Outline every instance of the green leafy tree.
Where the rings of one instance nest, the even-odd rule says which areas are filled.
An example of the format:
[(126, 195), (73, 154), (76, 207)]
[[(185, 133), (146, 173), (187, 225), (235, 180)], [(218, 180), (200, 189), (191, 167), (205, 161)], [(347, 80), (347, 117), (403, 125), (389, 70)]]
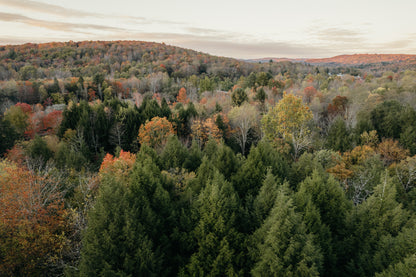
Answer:
[(288, 170), (288, 163), (281, 154), (280, 154), (266, 141), (260, 141), (256, 147), (253, 146), (249, 154), (237, 172), (232, 178), (234, 186), (240, 197), (243, 199), (249, 195), (253, 196), (257, 195), (267, 172), (268, 168), (271, 168), (273, 175), (277, 177), (283, 176), (281, 177), (287, 176)]
[(253, 220), (258, 222), (256, 228), (259, 228), (263, 222), (267, 217), (272, 209), (279, 191), (280, 181), (273, 174), (270, 168), (267, 171), (267, 173), (259, 192), (254, 201), (253, 206), (253, 214), (254, 212)]
[(182, 144), (179, 140), (177, 136), (173, 135), (171, 135), (168, 139), (166, 144), (161, 154), (161, 160), (163, 164), (163, 168), (167, 170), (171, 169), (172, 168), (181, 168), (183, 164), (187, 158), (188, 154), (187, 150)]
[(18, 133), (17, 132), (13, 127), (10, 122), (6, 120), (1, 116), (0, 117), (0, 156), (2, 156), (6, 151), (7, 150), (12, 148), (14, 144), (14, 143), (19, 137)]
[(4, 116), (4, 120), (9, 122), (20, 136), (23, 136), (24, 133), (29, 124), (29, 118), (28, 114), (23, 111), (20, 106), (12, 106), (5, 112)]

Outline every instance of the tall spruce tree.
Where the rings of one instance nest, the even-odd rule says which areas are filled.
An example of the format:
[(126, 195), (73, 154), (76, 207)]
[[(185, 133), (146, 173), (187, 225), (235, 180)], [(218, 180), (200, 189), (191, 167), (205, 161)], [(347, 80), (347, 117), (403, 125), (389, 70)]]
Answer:
[(212, 179), (207, 182), (206, 186), (201, 192), (195, 205), (199, 220), (193, 233), (197, 244), (197, 248), (191, 257), (189, 263), (182, 272), (182, 275), (197, 276), (237, 276), (242, 274), (242, 265), (238, 263), (241, 253), (238, 248), (241, 243), (241, 237), (234, 227), (236, 215), (239, 208), (238, 197), (230, 183), (226, 181), (222, 175), (216, 170)]
[(90, 212), (88, 225), (83, 238), (83, 247), (80, 268), (81, 276), (163, 276), (169, 273), (170, 268), (166, 266), (166, 262), (163, 253), (169, 253), (169, 241), (166, 233), (169, 232), (170, 198), (169, 192), (165, 189), (161, 173), (151, 157), (143, 150), (137, 155), (136, 162), (128, 178), (123, 182), (114, 175), (105, 175), (102, 179), (100, 190), (95, 206)]
[(252, 257), (257, 257), (255, 265), (251, 272), (255, 276), (319, 276), (322, 262), (322, 256), (320, 252), (319, 246), (314, 244), (312, 234), (308, 234), (301, 215), (295, 211), (295, 207), (289, 194), (287, 186), (282, 186), (279, 191), (275, 201), (274, 207), (262, 226), (254, 233), (254, 239), (257, 243), (257, 249), (253, 250)]
[(308, 231), (314, 233), (317, 242), (320, 246), (324, 257), (324, 276), (333, 276), (338, 275), (337, 258), (342, 258), (342, 242), (345, 235), (346, 217), (348, 212), (351, 208), (351, 204), (347, 199), (339, 183), (331, 176), (321, 170), (314, 170), (311, 176), (306, 178), (300, 185), (299, 190), (295, 195), (296, 203), (304, 215), (304, 220), (306, 224)]
[(349, 261), (345, 271), (345, 276), (369, 276), (374, 274), (377, 270), (378, 266), (374, 262), (374, 256), (381, 248), (380, 242), (386, 236), (390, 235), (394, 237), (409, 223), (409, 214), (406, 210), (402, 209), (402, 205), (396, 201), (396, 189), (391, 179), (386, 176), (382, 182), (374, 188), (374, 193), (366, 201), (354, 208), (348, 218), (347, 224), (347, 230), (351, 234), (346, 240), (347, 253), (344, 256), (344, 260)]

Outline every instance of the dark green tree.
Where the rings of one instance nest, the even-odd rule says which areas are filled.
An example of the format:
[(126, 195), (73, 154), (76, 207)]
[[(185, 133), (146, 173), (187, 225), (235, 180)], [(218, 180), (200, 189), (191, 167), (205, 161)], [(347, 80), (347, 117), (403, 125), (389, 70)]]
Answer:
[(350, 132), (347, 128), (346, 124), (342, 117), (338, 116), (337, 116), (334, 121), (331, 125), (328, 131), (327, 140), (327, 147), (335, 151), (345, 152), (351, 148), (351, 143)]
[(382, 272), (380, 273), (376, 273), (375, 277), (400, 277), (413, 276), (416, 271), (416, 254), (413, 254), (406, 258), (402, 261), (391, 266)]
[(170, 229), (168, 221), (171, 212), (170, 189), (164, 181), (159, 169), (154, 162), (152, 157), (143, 150), (138, 153), (134, 167), (125, 181), (115, 174), (106, 174), (102, 176), (102, 183), (97, 201), (89, 216), (88, 226), (84, 235), (80, 270), (81, 276), (96, 276), (100, 275), (111, 276), (157, 276), (166, 275), (171, 269), (162, 253), (171, 253), (169, 246), (168, 231)]
[(161, 154), (161, 160), (164, 169), (168, 170), (172, 168), (181, 168), (187, 158), (188, 154), (187, 150), (182, 144), (179, 140), (177, 136), (173, 135), (169, 137), (169, 138)]
[(19, 137), (18, 133), (17, 132), (10, 123), (10, 122), (6, 120), (1, 116), (0, 117), (0, 158), (7, 150), (12, 148), (15, 142)]
[(242, 266), (239, 262), (239, 258), (242, 254), (237, 247), (241, 244), (240, 237), (234, 226), (236, 217), (239, 207), (238, 198), (232, 186), (229, 182), (225, 181), (223, 176), (216, 170), (212, 180), (208, 181), (206, 186), (201, 192), (195, 204), (195, 208), (197, 211), (200, 219), (194, 231), (195, 240), (197, 241), (197, 248), (194, 254), (192, 255), (183, 275), (198, 276), (237, 276), (242, 274)]
[(337, 259), (343, 259), (342, 244), (345, 236), (346, 220), (347, 215), (350, 210), (352, 205), (347, 199), (344, 192), (338, 182), (332, 177), (322, 171), (314, 170), (311, 176), (306, 178), (300, 185), (298, 191), (295, 196), (296, 203), (304, 215), (304, 219), (309, 231), (315, 234), (316, 242), (321, 248), (324, 259), (324, 276), (330, 276), (339, 275), (337, 264)]
[(252, 147), (247, 158), (242, 164), (236, 174), (232, 176), (233, 184), (241, 199), (243, 199), (248, 195), (256, 196), (258, 193), (267, 172), (267, 168), (271, 168), (273, 175), (278, 177), (282, 176), (282, 178), (288, 174), (289, 165), (287, 160), (280, 154), (266, 141), (261, 141), (258, 145)]
[(284, 186), (280, 188), (272, 210), (262, 226), (258, 229), (254, 235), (254, 239), (257, 243), (257, 249), (253, 250), (252, 255), (256, 261), (255, 265), (251, 272), (255, 276), (318, 276), (321, 269), (322, 259), (320, 252), (319, 246), (315, 245), (313, 239), (312, 235), (307, 233), (306, 227), (302, 220), (301, 214), (297, 213), (293, 204), (293, 201), (289, 195), (288, 188)]
[(247, 94), (244, 89), (240, 88), (236, 88), (232, 93), (231, 96), (232, 102), (234, 106), (240, 106), (246, 101), (248, 101), (248, 97)]
[(393, 100), (391, 101), (387, 101), (383, 102), (376, 107), (371, 113), (371, 117), (372, 123), (375, 129), (381, 138), (394, 138), (398, 139), (400, 135), (402, 126), (403, 126), (403, 122), (401, 118), (401, 114), (404, 107), (398, 102)]
[(386, 235), (397, 236), (408, 221), (409, 215), (396, 200), (396, 190), (392, 180), (385, 177), (379, 185), (374, 188), (374, 193), (364, 202), (353, 209), (348, 218), (346, 231), (351, 234), (345, 241), (346, 252), (343, 257), (344, 261), (349, 261), (345, 273), (346, 276), (368, 276), (372, 275), (377, 271), (377, 267), (374, 261), (374, 255), (380, 248), (379, 241)]

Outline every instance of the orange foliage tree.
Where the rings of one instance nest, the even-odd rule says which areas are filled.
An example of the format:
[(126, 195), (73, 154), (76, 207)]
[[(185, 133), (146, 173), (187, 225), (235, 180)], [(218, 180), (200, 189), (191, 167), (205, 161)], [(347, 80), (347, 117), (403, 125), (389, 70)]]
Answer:
[(169, 136), (174, 134), (174, 130), (172, 124), (164, 116), (163, 118), (159, 117), (155, 117), (150, 120), (152, 121), (148, 121), (140, 127), (138, 137), (140, 144), (146, 144), (154, 148), (159, 149), (163, 148), (166, 143)]
[(200, 146), (202, 147), (207, 142), (209, 138), (212, 138), (219, 143), (222, 137), (222, 132), (211, 118), (209, 118), (205, 120), (198, 119), (193, 121), (191, 128), (192, 132), (192, 137), (197, 140)]
[(347, 189), (348, 185), (348, 180), (355, 176), (354, 175), (365, 161), (376, 154), (375, 150), (371, 146), (367, 145), (357, 146), (352, 150), (348, 152), (344, 152), (341, 157), (341, 158), (334, 167), (328, 169), (327, 171), (335, 177), (344, 184)]
[(59, 183), (49, 177), (35, 175), (26, 169), (11, 162), (2, 161), (0, 167), (0, 276), (25, 276), (42, 275), (42, 270), (57, 260), (65, 244), (65, 212), (61, 195), (59, 191)]
[(399, 145), (398, 141), (391, 139), (383, 139), (381, 143), (378, 146), (376, 150), (384, 164), (384, 165), (388, 166), (395, 162), (400, 162), (400, 161), (405, 159), (409, 154), (409, 150), (403, 148)]
[(107, 153), (102, 162), (99, 173), (101, 178), (105, 177), (109, 174), (118, 178), (122, 179), (127, 177), (134, 164), (137, 156), (127, 151), (121, 150), (118, 157), (114, 157), (112, 154)]
[(188, 102), (190, 101), (187, 97), (186, 89), (182, 87), (179, 91), (179, 92), (177, 96), (177, 102), (184, 104), (190, 103)]

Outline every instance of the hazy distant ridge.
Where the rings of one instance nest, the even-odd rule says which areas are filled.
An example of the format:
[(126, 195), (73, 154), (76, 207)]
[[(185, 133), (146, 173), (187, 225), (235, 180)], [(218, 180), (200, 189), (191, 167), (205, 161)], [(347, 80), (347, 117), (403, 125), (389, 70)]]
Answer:
[(356, 54), (352, 55), (341, 55), (328, 58), (313, 59), (299, 58), (295, 59), (285, 58), (270, 58), (252, 59), (248, 61), (255, 62), (269, 62), (271, 59), (275, 62), (287, 61), (294, 62), (304, 62), (312, 64), (330, 64), (353, 65), (365, 64), (384, 63), (403, 63), (416, 64), (416, 55), (398, 54)]

